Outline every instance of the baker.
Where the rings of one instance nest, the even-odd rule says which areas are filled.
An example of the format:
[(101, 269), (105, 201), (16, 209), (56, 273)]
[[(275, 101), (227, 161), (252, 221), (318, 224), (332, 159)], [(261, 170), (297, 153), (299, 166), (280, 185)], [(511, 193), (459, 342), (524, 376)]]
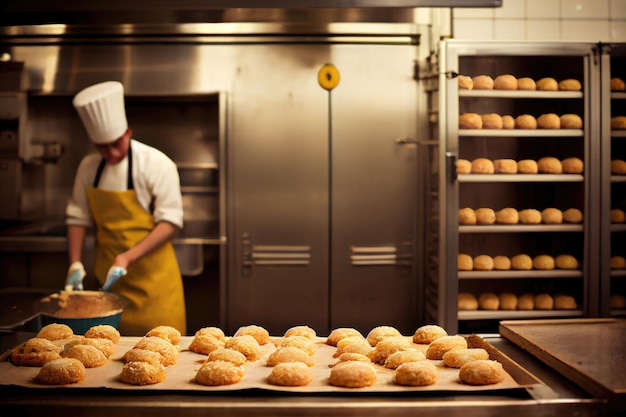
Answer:
[(123, 335), (143, 335), (155, 326), (164, 325), (175, 327), (184, 335), (186, 331), (186, 318), (183, 285), (171, 239), (183, 225), (183, 212), (180, 179), (175, 163), (161, 151), (131, 138), (132, 132), (126, 117), (123, 85), (115, 81), (107, 81), (87, 87), (74, 96), (73, 104), (96, 151), (84, 157), (77, 170), (72, 196), (66, 208), (68, 239), (69, 266), (65, 289), (82, 289), (82, 281), (86, 274), (82, 261), (84, 243), (87, 229), (95, 226), (96, 243), (94, 273), (103, 289), (118, 294), (128, 303), (122, 315), (119, 330)]

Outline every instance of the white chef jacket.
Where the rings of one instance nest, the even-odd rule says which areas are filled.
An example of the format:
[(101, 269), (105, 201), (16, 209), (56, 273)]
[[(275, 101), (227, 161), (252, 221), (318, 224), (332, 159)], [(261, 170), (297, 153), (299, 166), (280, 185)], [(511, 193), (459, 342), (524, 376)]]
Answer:
[[(176, 165), (169, 157), (159, 150), (131, 138), (133, 178), (134, 187), (139, 203), (149, 213), (153, 202), (155, 224), (163, 221), (167, 221), (181, 228), (183, 227), (183, 206), (180, 188), (180, 179)], [(92, 187), (98, 166), (103, 158), (97, 152), (85, 156), (78, 167), (75, 179), (72, 196), (66, 208), (66, 224), (88, 227), (94, 226), (86, 195), (86, 187)], [(122, 161), (114, 165), (105, 164), (101, 177), (97, 188), (112, 191), (127, 191), (128, 155)]]

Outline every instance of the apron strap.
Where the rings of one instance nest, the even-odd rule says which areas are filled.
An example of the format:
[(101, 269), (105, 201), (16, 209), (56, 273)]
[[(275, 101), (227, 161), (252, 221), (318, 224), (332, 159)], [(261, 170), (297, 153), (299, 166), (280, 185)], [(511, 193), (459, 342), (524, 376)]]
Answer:
[[(132, 174), (132, 147), (129, 142), (129, 147), (127, 156), (128, 160), (127, 188), (127, 190), (133, 190), (134, 186)], [(106, 164), (106, 161), (102, 158), (97, 168), (96, 175), (94, 179), (93, 186), (95, 188), (97, 188), (103, 171)]]

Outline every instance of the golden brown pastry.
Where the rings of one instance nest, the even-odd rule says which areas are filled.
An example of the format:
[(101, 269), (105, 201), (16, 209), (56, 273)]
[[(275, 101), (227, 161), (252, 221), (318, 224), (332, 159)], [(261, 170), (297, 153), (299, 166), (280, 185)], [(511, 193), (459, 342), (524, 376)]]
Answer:
[(465, 311), (472, 311), (478, 309), (478, 301), (476, 297), (472, 294), (468, 293), (458, 293), (458, 310)]
[(536, 81), (536, 86), (537, 90), (544, 91), (558, 91), (558, 84), (556, 80), (554, 78), (550, 77), (545, 77)]
[(470, 161), (465, 159), (458, 159), (456, 162), (457, 173), (460, 174), (470, 174), (471, 172), (472, 165)]
[(535, 309), (540, 310), (552, 310), (554, 307), (554, 301), (553, 297), (549, 294), (545, 293), (540, 293), (535, 296)]
[(206, 335), (208, 335), (214, 337), (219, 340), (225, 342), (227, 338), (226, 337), (222, 329), (217, 327), (204, 327), (195, 332), (195, 336)]
[(532, 78), (528, 77), (522, 77), (517, 80), (517, 84), (518, 90), (530, 90), (532, 91), (536, 90), (536, 83)]
[(482, 118), (479, 114), (475, 113), (464, 113), (459, 115), (459, 129), (482, 129)]
[(506, 224), (510, 225), (519, 223), (519, 216), (518, 211), (514, 208), (508, 207), (497, 211), (495, 214), (496, 216), (496, 224)]
[(373, 385), (376, 381), (376, 369), (370, 364), (359, 361), (348, 361), (344, 362), (340, 362), (331, 369), (329, 379), (330, 385), (348, 388), (360, 388)]
[(626, 161), (622, 160), (617, 160), (617, 159), (611, 161), (611, 171), (613, 174), (622, 175), (626, 174)]
[(620, 294), (614, 294), (610, 296), (610, 308), (613, 309), (622, 309), (626, 308), (626, 297)]
[(496, 294), (489, 292), (481, 293), (478, 300), (480, 309), (485, 310), (499, 310), (499, 299)]
[(563, 211), (562, 216), (563, 214), (563, 221), (566, 223), (570, 223), (574, 224), (581, 223), (583, 220), (583, 216), (582, 212), (578, 209), (574, 208), (570, 208), (568, 209)]
[(207, 333), (196, 335), (188, 347), (188, 350), (193, 352), (207, 355), (211, 352), (220, 348), (224, 347), (225, 342)]
[(390, 355), (394, 353), (399, 351), (408, 350), (414, 348), (408, 340), (400, 336), (393, 337), (387, 338), (378, 342), (374, 349), (369, 356), (372, 362), (383, 366), (385, 362)]
[(461, 271), (469, 271), (473, 270), (473, 259), (470, 255), (466, 254), (458, 254), (458, 270)]
[(426, 358), (432, 360), (441, 360), (444, 354), (449, 351), (456, 348), (462, 348), (464, 349), (468, 347), (467, 342), (465, 338), (459, 335), (449, 335), (437, 339), (430, 343), (427, 349), (426, 354)]
[(542, 221), (542, 216), (540, 211), (535, 209), (525, 209), (518, 212), (519, 218), (520, 223), (525, 224), (540, 224)]
[(87, 368), (92, 368), (101, 366), (105, 364), (108, 360), (107, 356), (103, 352), (99, 350), (95, 347), (91, 345), (78, 344), (73, 346), (69, 349), (63, 353), (62, 357), (78, 359)]
[(464, 225), (475, 225), (477, 222), (475, 210), (471, 208), (467, 207), (465, 208), (459, 209), (459, 224)]
[(525, 254), (519, 254), (511, 257), (511, 263), (512, 269), (517, 270), (531, 270), (533, 266), (533, 260), (529, 255)]
[(479, 348), (469, 348), (465, 349), (454, 349), (445, 353), (443, 356), (443, 365), (449, 367), (456, 368), (460, 368), (465, 364), (471, 361), (478, 360), (485, 360), (489, 359), (489, 354), (485, 349)]
[(399, 351), (392, 354), (388, 356), (384, 363), (383, 367), (390, 369), (397, 369), (402, 363), (421, 361), (426, 359), (425, 355), (422, 351), (415, 349), (408, 349), (410, 350)]
[(562, 129), (581, 129), (583, 126), (583, 122), (581, 117), (575, 114), (564, 114), (560, 116), (560, 124)]
[(622, 256), (616, 255), (618, 256), (612, 256), (610, 260), (610, 268), (613, 269), (626, 269), (626, 258)]
[(288, 336), (280, 338), (275, 338), (274, 343), (277, 348), (282, 347), (296, 347), (304, 351), (310, 355), (314, 354), (316, 349), (315, 342), (311, 339), (305, 336)]
[(500, 90), (518, 90), (518, 82), (516, 77), (510, 74), (503, 74), (497, 76), (494, 80), (493, 85), (493, 89)]
[(554, 298), (554, 309), (559, 310), (574, 310), (578, 307), (574, 297), (570, 295), (564, 294), (557, 294)]
[(610, 215), (611, 223), (622, 223), (626, 222), (626, 214), (623, 210), (616, 208), (611, 210)]
[(305, 337), (309, 339), (314, 339), (316, 336), (316, 331), (310, 327), (305, 325), (297, 325), (299, 326), (294, 326), (290, 328), (284, 333), (284, 337), (295, 336), (301, 336)]
[(542, 220), (543, 224), (560, 224), (563, 222), (563, 218), (561, 210), (554, 208), (546, 208), (541, 212)]
[(230, 362), (238, 366), (244, 365), (247, 361), (247, 358), (241, 352), (231, 349), (223, 348), (219, 348), (209, 353), (205, 362), (217, 361), (217, 360)]
[(471, 361), (462, 366), (459, 371), (459, 377), (462, 382), (469, 385), (489, 385), (498, 383), (504, 381), (505, 377), (505, 372), (502, 366), (499, 362), (492, 360), (474, 360), (476, 361)]
[(503, 124), (502, 119), (500, 115), (495, 113), (485, 114), (481, 115), (482, 121), (482, 129), (503, 129)]
[(611, 118), (611, 128), (614, 129), (618, 130), (622, 129), (626, 129), (626, 116), (616, 116)]
[(17, 366), (21, 366), (40, 367), (53, 360), (61, 358), (60, 353), (62, 347), (55, 345), (52, 341), (42, 338), (36, 337), (30, 339), (11, 350), (10, 361)]
[(357, 353), (353, 353), (349, 352), (347, 353), (343, 353), (337, 357), (338, 361), (338, 362), (329, 365), (329, 367), (332, 367), (339, 363), (343, 362), (352, 361), (358, 361), (367, 363), (371, 364), (371, 361), (368, 356)]
[(74, 334), (72, 329), (68, 325), (59, 323), (51, 323), (41, 328), (36, 337), (46, 339), (52, 341), (57, 340), (66, 339), (70, 337)]
[(472, 90), (473, 88), (473, 81), (471, 77), (464, 75), (458, 75), (457, 78), (458, 83), (458, 87), (459, 89), (463, 89)]
[(500, 174), (516, 174), (518, 170), (517, 162), (512, 159), (498, 159), (493, 162), (494, 166), (494, 172)]
[(515, 127), (515, 119), (510, 115), (504, 115), (501, 117), (502, 121), (502, 128), (505, 129), (514, 129)]
[(397, 337), (402, 336), (399, 330), (398, 331), (395, 327), (382, 325), (384, 326), (378, 326), (370, 330), (370, 331), (366, 337), (366, 339), (373, 348), (380, 342), (386, 339), (393, 337)]
[(484, 158), (477, 158), (472, 161), (472, 173), (477, 174), (493, 174), (495, 169), (493, 163), (490, 159)]
[(566, 254), (560, 254), (555, 259), (555, 264), (556, 268), (561, 269), (566, 269), (570, 270), (578, 268), (578, 261), (574, 256)]
[(553, 257), (549, 255), (543, 254), (542, 255), (538, 255), (534, 257), (533, 262), (533, 268), (539, 270), (553, 270), (555, 267), (555, 261)]
[(565, 79), (558, 82), (558, 90), (563, 91), (580, 91), (582, 87), (581, 82), (575, 79)]
[(84, 335), (85, 338), (89, 338), (100, 339), (102, 338), (111, 340), (116, 345), (119, 341), (121, 336), (118, 330), (114, 327), (110, 325), (96, 325), (87, 330)]
[(313, 375), (311, 370), (306, 364), (299, 362), (286, 363), (280, 363), (273, 367), (267, 380), (269, 384), (280, 386), (304, 386), (310, 383), (313, 379)]
[(326, 344), (336, 347), (338, 342), (342, 339), (348, 337), (354, 336), (358, 336), (364, 339), (364, 336), (357, 330), (353, 328), (349, 328), (341, 327), (342, 328), (337, 328), (331, 331), (326, 341)]
[(155, 365), (160, 364), (162, 360), (162, 356), (157, 352), (143, 349), (133, 348), (125, 353), (122, 359), (124, 363), (135, 362), (148, 362)]
[(423, 325), (416, 330), (413, 336), (413, 343), (420, 344), (429, 344), (440, 337), (447, 336), (447, 331), (443, 328), (437, 325)]
[(493, 89), (494, 85), (494, 81), (491, 76), (485, 75), (478, 75), (473, 77), (472, 78), (473, 84), (473, 88), (479, 90), (489, 90)]
[(173, 327), (169, 326), (162, 325), (154, 328), (147, 332), (145, 336), (148, 337), (154, 336), (155, 337), (159, 337), (170, 342), (170, 343), (174, 345), (178, 345), (181, 339), (181, 334), (178, 330)]
[(164, 366), (160, 364), (154, 364), (147, 362), (129, 362), (124, 365), (120, 374), (120, 380), (123, 382), (134, 385), (152, 385), (164, 381), (167, 377)]
[(560, 118), (557, 114), (553, 113), (546, 113), (548, 114), (543, 114), (537, 118), (537, 127), (540, 129), (561, 129)]
[(499, 308), (502, 310), (517, 310), (517, 301), (518, 303), (517, 297), (515, 294), (508, 292), (503, 292), (498, 295), (499, 299)]
[(397, 368), (394, 377), (394, 382), (399, 385), (408, 386), (426, 386), (435, 384), (438, 379), (438, 371), (435, 365), (426, 361), (420, 361), (416, 362), (408, 362), (401, 365)]
[(474, 270), (487, 271), (493, 270), (494, 265), (493, 263), (493, 259), (491, 256), (487, 255), (477, 255), (473, 260)]
[(518, 299), (517, 308), (517, 310), (522, 310), (527, 311), (534, 310), (535, 306), (534, 301), (534, 295), (530, 293), (526, 293), (521, 295)]
[(548, 174), (561, 174), (563, 169), (560, 160), (554, 157), (542, 157), (537, 161), (539, 173)]
[(227, 341), (224, 346), (226, 348), (236, 350), (243, 354), (250, 361), (254, 361), (260, 358), (260, 346), (256, 338), (250, 334), (245, 334), (240, 336), (234, 336)]
[(238, 329), (233, 336), (236, 337), (247, 335), (249, 335), (255, 338), (259, 345), (264, 345), (272, 341), (271, 340), (268, 330), (260, 326), (256, 325), (246, 325), (248, 326), (243, 326)]
[(231, 362), (227, 361), (215, 360), (216, 361), (205, 362), (196, 373), (195, 377), (195, 381), (202, 385), (211, 386), (215, 386), (232, 385), (242, 380), (244, 376), (244, 370), (242, 366), (238, 366)]
[(177, 361), (179, 352), (178, 348), (173, 345), (169, 342), (159, 337), (142, 337), (134, 346), (134, 348), (154, 351), (159, 353), (162, 357), (161, 363), (165, 366), (174, 365)]
[(579, 158), (575, 157), (568, 158), (564, 158), (561, 162), (563, 173), (570, 174), (578, 174), (582, 173), (584, 169), (584, 165), (583, 161)]
[(477, 224), (486, 225), (490, 225), (495, 223), (496, 218), (495, 211), (490, 208), (479, 208), (475, 210), (476, 220)]
[(538, 165), (536, 161), (529, 159), (526, 159), (518, 161), (517, 166), (519, 175), (520, 174), (537, 174), (538, 172)]
[(109, 359), (113, 354), (115, 349), (115, 344), (110, 339), (100, 338), (84, 338), (80, 344), (89, 345), (94, 347), (100, 351)]
[(86, 374), (84, 365), (79, 360), (72, 358), (61, 358), (48, 362), (42, 366), (36, 378), (39, 383), (47, 385), (64, 385), (76, 383), (84, 380)]
[(625, 91), (626, 89), (626, 84), (621, 78), (617, 77), (613, 77), (612, 79), (611, 77), (610, 85), (611, 91)]
[(267, 366), (275, 366), (280, 363), (299, 362), (305, 363), (306, 365), (311, 367), (315, 365), (315, 362), (308, 353), (297, 347), (288, 346), (279, 348), (272, 352), (268, 357), (266, 363)]
[(537, 127), (537, 121), (535, 117), (531, 115), (527, 114), (523, 114), (518, 116), (515, 118), (515, 128), (518, 129), (536, 129)]
[(368, 356), (372, 353), (373, 349), (367, 340), (362, 336), (350, 336), (345, 338), (344, 338), (337, 342), (337, 347), (336, 351), (333, 355), (333, 357), (338, 357), (344, 353), (357, 353)]
[(503, 271), (504, 270), (510, 270), (511, 268), (511, 261), (509, 257), (501, 255), (498, 255), (493, 258), (494, 264), (494, 269)]

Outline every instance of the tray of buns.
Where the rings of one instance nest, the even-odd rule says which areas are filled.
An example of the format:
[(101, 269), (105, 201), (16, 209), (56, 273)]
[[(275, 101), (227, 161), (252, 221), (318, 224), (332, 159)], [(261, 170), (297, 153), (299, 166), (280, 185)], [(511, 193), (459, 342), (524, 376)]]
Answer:
[(530, 353), (594, 395), (604, 398), (624, 397), (626, 393), (626, 373), (624, 373), (624, 364), (626, 360), (626, 319), (582, 319), (565, 319), (502, 321), (499, 330), (501, 335)]
[[(344, 342), (330, 343), (332, 333), (328, 337), (292, 335), (272, 336), (266, 335), (263, 343), (250, 341), (251, 334), (237, 334), (223, 337), (223, 344), (215, 342), (213, 336), (204, 336), (203, 330), (220, 330), (216, 328), (206, 328), (191, 336), (183, 336), (163, 343), (164, 339), (149, 333), (142, 337), (119, 337), (105, 361), (85, 366), (73, 381), (54, 379), (59, 376), (74, 375), (74, 369), (64, 368), (60, 372), (55, 368), (70, 357), (82, 360), (79, 355), (62, 354), (63, 358), (40, 364), (25, 364), (20, 362), (21, 355), (28, 351), (23, 344), (7, 352), (0, 363), (0, 385), (11, 385), (37, 389), (52, 387), (81, 388), (102, 388), (124, 390), (208, 391), (234, 391), (251, 389), (304, 393), (357, 392), (370, 393), (432, 391), (480, 392), (498, 390), (525, 390), (543, 383), (479, 336), (444, 335), (429, 343), (415, 342), (414, 336), (396, 335), (392, 337), (381, 337), (377, 343), (378, 348), (364, 346), (361, 340), (368, 340), (353, 329), (343, 327), (332, 332), (347, 331)], [(147, 346), (167, 344), (167, 354), (159, 351), (169, 361), (151, 366), (149, 357), (157, 350)], [(67, 344), (63, 351), (76, 348), (86, 336), (68, 336), (76, 341)], [(233, 355), (233, 349), (246, 357), (238, 364), (225, 356)], [(395, 352), (395, 364), (387, 363)], [(447, 351), (455, 351), (445, 358)], [(389, 326), (379, 326), (385, 331)]]

